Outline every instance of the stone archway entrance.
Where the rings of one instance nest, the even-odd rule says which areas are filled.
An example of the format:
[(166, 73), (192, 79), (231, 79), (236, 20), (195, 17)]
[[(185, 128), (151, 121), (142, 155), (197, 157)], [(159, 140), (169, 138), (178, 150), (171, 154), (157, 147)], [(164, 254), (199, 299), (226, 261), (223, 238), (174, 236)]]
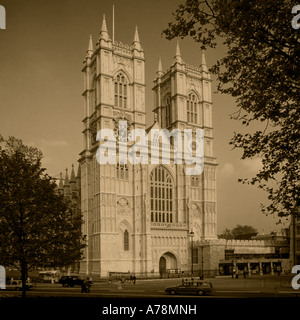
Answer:
[(174, 254), (170, 253), (171, 252), (166, 252), (160, 257), (159, 264), (159, 269), (160, 277), (167, 277), (167, 270), (170, 269), (177, 269), (177, 260)]

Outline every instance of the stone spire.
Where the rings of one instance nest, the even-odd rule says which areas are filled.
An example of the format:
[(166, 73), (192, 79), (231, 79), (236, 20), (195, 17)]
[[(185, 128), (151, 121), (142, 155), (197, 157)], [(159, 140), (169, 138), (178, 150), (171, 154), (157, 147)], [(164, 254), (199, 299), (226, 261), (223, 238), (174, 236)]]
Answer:
[(60, 174), (60, 178), (58, 187), (59, 189), (63, 189), (63, 179), (62, 175), (63, 175), (61, 171)]
[(74, 164), (72, 164), (72, 168), (71, 172), (70, 183), (71, 191), (74, 191), (76, 188), (76, 178), (74, 170)]
[(72, 164), (72, 168), (71, 173), (70, 182), (75, 182), (76, 180), (76, 178), (74, 170), (74, 164)]
[(177, 40), (176, 45), (176, 56), (180, 56), (181, 58), (180, 48), (179, 44), (179, 40)]
[(139, 37), (138, 30), (138, 26), (136, 25), (134, 37), (134, 42), (140, 42)]
[(107, 29), (107, 25), (106, 22), (105, 15), (103, 15), (102, 23), (102, 27), (100, 33), (100, 39), (106, 40), (110, 40)]
[(161, 78), (163, 74), (162, 64), (161, 59), (161, 57), (159, 57), (158, 64), (157, 72), (156, 73), (158, 78)]
[(66, 167), (66, 172), (65, 177), (64, 186), (69, 185), (69, 183), (68, 170)]
[(206, 62), (204, 50), (202, 50), (201, 65), (202, 70), (208, 73), (208, 68)]
[(183, 62), (180, 51), (179, 42), (177, 39), (176, 48), (176, 53), (174, 59), (175, 63), (181, 63)]
[(68, 170), (66, 167), (66, 171), (64, 185), (64, 194), (65, 196), (70, 193), (70, 186), (68, 174)]
[(87, 51), (87, 55), (86, 56), (87, 58), (91, 58), (92, 55), (94, 51), (93, 48), (93, 43), (92, 36), (90, 33), (89, 43)]
[(139, 37), (138, 29), (137, 25), (136, 25), (134, 37), (134, 39), (132, 44), (134, 49), (141, 50), (142, 50), (141, 43)]

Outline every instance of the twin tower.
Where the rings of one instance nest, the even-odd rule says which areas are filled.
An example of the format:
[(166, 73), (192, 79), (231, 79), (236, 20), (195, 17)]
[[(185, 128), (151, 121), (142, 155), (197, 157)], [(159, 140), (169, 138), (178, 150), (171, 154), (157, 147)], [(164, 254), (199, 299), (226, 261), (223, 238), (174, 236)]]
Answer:
[[(96, 274), (104, 277), (113, 272), (129, 272), (137, 275), (158, 274), (165, 276), (170, 270), (185, 271), (191, 269), (191, 240), (195, 249), (204, 241), (216, 240), (216, 160), (213, 155), (212, 103), (211, 98), (211, 79), (203, 53), (200, 67), (195, 67), (185, 64), (182, 58), (178, 42), (176, 46), (176, 53), (170, 68), (164, 73), (160, 59), (154, 82), (154, 123), (146, 129), (145, 88), (145, 58), (137, 27), (131, 46), (111, 40), (104, 16), (101, 30), (95, 46), (91, 36), (82, 71), (84, 75), (84, 111), (83, 126), (84, 148), (80, 154), (81, 188), (81, 210), (84, 222), (81, 230), (87, 237), (87, 245), (81, 265), (81, 272), (92, 275)], [(147, 130), (165, 128), (169, 130), (204, 129), (204, 172), (200, 175), (185, 175), (185, 162), (177, 164), (172, 156), (169, 164), (134, 164), (116, 161), (116, 164), (100, 165), (95, 157), (100, 143), (96, 140), (98, 130), (106, 128), (114, 130), (116, 139), (120, 139), (119, 120), (127, 121), (127, 130), (140, 129)], [(192, 149), (195, 142), (191, 142)]]

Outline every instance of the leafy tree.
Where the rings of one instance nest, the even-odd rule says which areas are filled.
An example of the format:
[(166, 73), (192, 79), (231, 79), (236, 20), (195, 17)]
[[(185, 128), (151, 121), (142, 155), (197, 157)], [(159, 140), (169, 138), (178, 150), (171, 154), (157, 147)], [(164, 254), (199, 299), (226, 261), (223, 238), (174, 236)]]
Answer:
[(233, 237), (231, 233), (231, 230), (227, 228), (226, 227), (222, 234), (218, 235), (218, 238), (223, 239), (230, 240), (228, 239), (233, 239)]
[(292, 29), (291, 21), (294, 16), (291, 11), (297, 1), (285, 0), (274, 0), (270, 1), (260, 0), (233, 0), (229, 1), (219, 0), (188, 0), (183, 4), (179, 5), (174, 15), (175, 21), (169, 23), (168, 28), (163, 32), (168, 39), (179, 37), (183, 38), (189, 36), (199, 43), (202, 49), (215, 48), (222, 44), (227, 49), (224, 57), (217, 61), (210, 71), (217, 76), (218, 86), (218, 91), (230, 95), (235, 98), (237, 105), (237, 111), (231, 117), (240, 120), (247, 128), (248, 134), (235, 133), (230, 143), (236, 148), (241, 148), (243, 152), (242, 159), (260, 157), (262, 161), (262, 167), (256, 175), (250, 179), (239, 179), (240, 182), (256, 185), (267, 192), (270, 203), (266, 206), (262, 206), (262, 210), (268, 213), (276, 214), (280, 217), (295, 213), (296, 205), (299, 201), (299, 170), (300, 149), (299, 145), (300, 131), (299, 121), (300, 79), (300, 44), (299, 31)]
[(41, 167), (42, 154), (38, 149), (26, 146), (18, 139), (11, 137), (7, 140), (1, 139), (4, 146), (0, 147), (0, 264), (6, 266), (12, 266), (20, 270), (22, 281), (22, 296), (25, 297), (26, 293), (25, 286), (28, 270), (34, 267), (57, 267), (68, 266), (81, 258), (81, 252), (84, 245), (84, 239), (81, 234), (80, 228), (81, 224), (81, 217), (57, 191), (55, 181), (45, 173), (45, 169)]
[(254, 227), (246, 225), (239, 225), (239, 224), (231, 230), (226, 228), (221, 235), (217, 236), (221, 239), (225, 239), (229, 240), (231, 239), (235, 239), (242, 235), (248, 235), (248, 238), (251, 239), (251, 235), (252, 236), (257, 234), (257, 230)]

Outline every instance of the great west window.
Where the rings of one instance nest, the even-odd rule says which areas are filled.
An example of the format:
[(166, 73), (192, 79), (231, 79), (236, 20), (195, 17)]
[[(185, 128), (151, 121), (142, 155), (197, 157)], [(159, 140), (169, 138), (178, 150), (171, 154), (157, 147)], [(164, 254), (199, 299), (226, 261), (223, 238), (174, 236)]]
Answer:
[(171, 176), (167, 169), (162, 166), (158, 166), (152, 171), (151, 176), (151, 222), (160, 222), (173, 223), (173, 201), (174, 201), (172, 177)]

